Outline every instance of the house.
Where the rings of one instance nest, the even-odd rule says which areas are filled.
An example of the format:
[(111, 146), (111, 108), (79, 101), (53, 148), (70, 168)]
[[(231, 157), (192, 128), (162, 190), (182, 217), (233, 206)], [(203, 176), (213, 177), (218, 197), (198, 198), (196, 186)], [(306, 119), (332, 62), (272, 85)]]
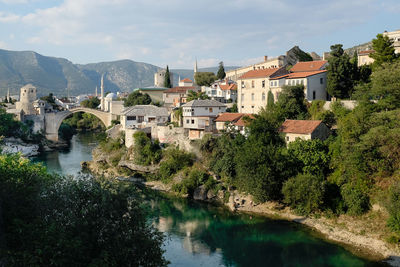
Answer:
[(189, 139), (198, 139), (202, 138), (205, 132), (212, 132), (216, 131), (215, 124), (215, 120), (220, 113), (224, 113), (226, 110), (226, 106), (218, 101), (212, 100), (192, 100), (182, 106), (183, 110), (183, 127), (188, 130)]
[(169, 116), (167, 108), (163, 107), (159, 107), (152, 105), (135, 105), (137, 106), (128, 107), (124, 109), (121, 113), (121, 120), (122, 130), (136, 128), (142, 128), (149, 127), (153, 124), (163, 124), (167, 122)]
[(155, 87), (149, 87), (137, 88), (132, 91), (138, 91), (143, 94), (148, 94), (151, 98), (153, 102), (162, 102), (163, 100), (163, 92), (167, 90), (169, 88), (161, 87), (157, 87), (153, 86)]
[(189, 91), (191, 90), (194, 91), (198, 91), (199, 89), (198, 87), (194, 86), (179, 86), (181, 87), (176, 87), (168, 89), (163, 92), (163, 101), (165, 106), (174, 108), (175, 107), (179, 107), (184, 104), (186, 103), (186, 99)]
[(274, 58), (268, 58), (268, 56), (264, 56), (264, 61), (251, 65), (232, 70), (228, 71), (226, 71), (226, 78), (229, 80), (235, 81), (236, 82), (239, 78), (240, 77), (246, 73), (253, 70), (260, 70), (272, 68), (280, 68), (286, 65), (287, 64), (286, 57), (287, 56), (282, 55), (281, 56)]
[(186, 78), (182, 80), (179, 80), (179, 84), (178, 82), (179, 87), (183, 87), (192, 86), (194, 85), (192, 80), (188, 79), (190, 78)]
[(270, 89), (274, 97), (274, 101), (277, 101), (278, 98), (283, 86), (288, 85), (286, 86), (304, 85), (304, 93), (306, 101), (321, 100), (329, 100), (330, 98), (326, 90), (327, 82), (327, 70), (314, 70), (316, 71), (298, 72), (291, 73), (277, 77), (275, 77), (270, 79)]
[(294, 141), (298, 139), (309, 140), (316, 139), (325, 140), (329, 136), (330, 132), (329, 128), (320, 120), (286, 120), (282, 125), (279, 130), (281, 132), (285, 135), (285, 140), (287, 144)]
[(215, 121), (216, 127), (216, 128), (218, 131), (222, 131), (227, 130), (227, 127), (231, 126), (238, 121), (241, 117), (245, 115), (244, 113), (223, 113), (219, 114)]
[(246, 135), (246, 130), (249, 125), (251, 120), (254, 119), (254, 116), (250, 114), (246, 114), (240, 118), (237, 122), (236, 122), (232, 124), (236, 127), (234, 128), (239, 131), (242, 135)]
[(315, 61), (299, 62), (294, 65), (290, 70), (290, 72), (306, 72), (317, 71), (326, 69), (327, 65), (328, 65), (328, 61), (324, 60), (318, 60), (320, 61)]
[(281, 68), (271, 68), (252, 70), (244, 74), (239, 78), (237, 82), (238, 86), (237, 99), (238, 111), (241, 113), (255, 113), (259, 112), (261, 108), (265, 107), (267, 103), (267, 95), (270, 90), (270, 79), (288, 74), (289, 72), (283, 67)]
[(395, 48), (395, 52), (396, 54), (400, 54), (400, 30), (390, 32), (384, 31), (383, 35), (388, 37), (393, 43), (393, 47)]
[(370, 64), (374, 62), (374, 59), (369, 56), (376, 51), (372, 50), (366, 50), (364, 51), (360, 51), (358, 54), (358, 67), (363, 66), (361, 65), (366, 65)]
[(209, 98), (212, 99), (216, 100), (222, 103), (229, 103), (236, 102), (237, 98), (237, 85), (234, 81), (228, 80), (226, 78), (226, 80), (214, 82), (210, 87), (203, 87), (202, 89)]

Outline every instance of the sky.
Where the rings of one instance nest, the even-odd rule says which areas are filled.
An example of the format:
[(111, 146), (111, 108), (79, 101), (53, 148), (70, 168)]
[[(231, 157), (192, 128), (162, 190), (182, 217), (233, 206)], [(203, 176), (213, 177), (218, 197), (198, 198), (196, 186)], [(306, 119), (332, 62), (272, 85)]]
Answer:
[(34, 51), (47, 56), (63, 57), (75, 63), (81, 64), (128, 59), (164, 67), (168, 64), (170, 68), (192, 68), (197, 58), (199, 68), (215, 66), (222, 60), (226, 66), (241, 66), (262, 61), (264, 55), (271, 57), (279, 56), (295, 45), (308, 52), (314, 51), (321, 55), (325, 51), (329, 51), (330, 45), (340, 43), (345, 48), (370, 41), (379, 33), (400, 29), (400, 0), (228, 0), (202, 0), (198, 1), (182, 0), (0, 0), (0, 49), (19, 51)]

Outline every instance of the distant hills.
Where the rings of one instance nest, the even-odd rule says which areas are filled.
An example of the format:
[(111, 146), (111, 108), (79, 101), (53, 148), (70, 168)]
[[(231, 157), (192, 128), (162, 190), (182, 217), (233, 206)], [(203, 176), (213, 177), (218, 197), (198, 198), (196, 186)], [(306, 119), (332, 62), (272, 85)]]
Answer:
[[(31, 83), (37, 87), (39, 95), (46, 95), (52, 92), (58, 96), (74, 95), (94, 93), (96, 86), (100, 89), (100, 80), (103, 73), (105, 74), (105, 90), (113, 92), (122, 91), (132, 91), (134, 88), (152, 86), (154, 83), (154, 73), (161, 69), (160, 67), (145, 63), (126, 60), (88, 64), (75, 64), (68, 60), (63, 58), (49, 57), (30, 51), (9, 51), (0, 49), (0, 97), (5, 96), (9, 87), (11, 94), (19, 94), (19, 89), (26, 84)], [(193, 70), (185, 69), (178, 69), (176, 70), (171, 70), (174, 74), (174, 84), (178, 83), (178, 77), (193, 79)], [(199, 71), (209, 71), (216, 72), (218, 67), (211, 68), (199, 69)], [(232, 69), (237, 67), (226, 67), (226, 70)]]

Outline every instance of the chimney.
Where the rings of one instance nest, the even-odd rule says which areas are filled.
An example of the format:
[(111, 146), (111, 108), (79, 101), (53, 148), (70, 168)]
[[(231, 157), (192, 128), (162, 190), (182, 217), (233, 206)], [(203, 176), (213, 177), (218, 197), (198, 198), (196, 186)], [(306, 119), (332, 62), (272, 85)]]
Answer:
[(264, 57), (264, 61), (265, 63), (268, 59), (268, 56), (265, 55)]

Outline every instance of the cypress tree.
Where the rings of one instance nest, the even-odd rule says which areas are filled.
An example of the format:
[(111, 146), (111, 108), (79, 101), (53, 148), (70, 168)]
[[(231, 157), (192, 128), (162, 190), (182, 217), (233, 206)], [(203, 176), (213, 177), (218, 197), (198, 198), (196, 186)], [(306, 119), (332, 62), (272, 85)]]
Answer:
[(269, 90), (267, 97), (267, 108), (271, 108), (274, 104), (274, 97), (272, 92), (270, 91)]
[(219, 64), (219, 69), (217, 73), (217, 78), (221, 80), (225, 78), (226, 76), (226, 74), (224, 68), (224, 67), (222, 60)]
[(167, 64), (165, 75), (164, 83), (164, 87), (168, 88), (172, 88), (172, 84), (171, 82), (169, 68)]

